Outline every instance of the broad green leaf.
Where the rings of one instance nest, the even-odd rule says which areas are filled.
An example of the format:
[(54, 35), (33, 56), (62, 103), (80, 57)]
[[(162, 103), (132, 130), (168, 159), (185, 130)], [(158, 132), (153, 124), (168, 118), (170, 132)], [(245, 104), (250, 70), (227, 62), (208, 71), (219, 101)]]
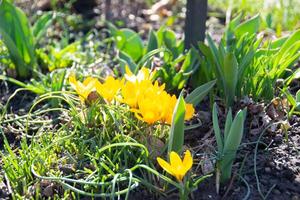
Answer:
[(236, 115), (236, 116), (234, 119), (230, 128), (230, 130), (226, 140), (224, 144), (224, 153), (229, 152), (236, 152), (241, 142), (241, 140), (243, 136), (245, 115), (244, 111), (240, 110)]
[(168, 144), (168, 153), (171, 153), (169, 152), (174, 151), (178, 153), (181, 153), (184, 142), (184, 127), (185, 107), (185, 103), (181, 93), (178, 99), (174, 110), (173, 113), (173, 115), (171, 127)]
[(156, 49), (158, 48), (158, 44), (157, 37), (154, 31), (152, 30), (150, 30), (148, 37), (147, 53), (151, 52), (151, 51)]
[(189, 103), (193, 104), (194, 107), (198, 105), (205, 97), (213, 87), (215, 85), (216, 81), (216, 79), (198, 87), (191, 92), (185, 99), (186, 102)]
[(224, 58), (224, 65), (223, 74), (225, 86), (225, 90), (226, 102), (228, 106), (232, 105), (234, 100), (237, 82), (238, 80), (238, 64), (236, 60), (235, 55), (232, 53), (227, 53)]
[(257, 15), (251, 18), (252, 19), (247, 20), (244, 22), (240, 24), (235, 28), (234, 32), (236, 36), (238, 38), (247, 33), (250, 35), (257, 33), (258, 30), (260, 25), (260, 15)]
[(234, 30), (240, 23), (242, 19), (242, 15), (243, 16), (241, 12), (240, 14), (239, 14), (229, 22), (229, 29)]
[(32, 28), (32, 32), (35, 38), (36, 42), (40, 40), (40, 38), (44, 35), (47, 30), (47, 29), (52, 23), (54, 19), (54, 16), (52, 12), (49, 12), (45, 13), (41, 16), (39, 18), (35, 23)]
[(233, 121), (228, 134), (224, 143), (223, 156), (219, 163), (221, 170), (221, 182), (223, 182), (227, 180), (231, 177), (232, 165), (234, 160), (236, 156), (236, 153), (241, 142), (243, 134), (244, 128), (244, 122), (246, 114), (246, 113), (245, 109), (244, 111), (240, 110), (237, 114)]
[[(295, 99), (291, 93), (287, 90), (284, 90), (283, 92), (285, 95), (289, 103), (290, 103), (292, 107), (295, 107), (297, 103), (296, 99)], [(296, 92), (296, 98), (297, 96), (300, 98), (300, 90)], [(298, 93), (299, 91), (299, 97), (298, 94)]]
[(300, 30), (298, 30), (292, 34), (284, 43), (281, 47), (275, 59), (274, 64), (277, 65), (281, 62), (280, 61), (283, 57), (283, 56), (291, 47), (292, 46), (297, 42), (300, 41)]
[(117, 32), (115, 35), (116, 44), (118, 48), (119, 49), (127, 54), (136, 62), (140, 59), (143, 54), (143, 44), (142, 40), (138, 34), (132, 30), (125, 28), (117, 31)]
[(143, 56), (137, 64), (137, 67), (135, 72), (136, 74), (138, 70), (142, 67), (146, 67), (150, 68), (152, 66), (146, 64), (149, 63), (153, 57), (153, 56), (162, 52), (169, 52), (169, 50), (164, 48), (158, 48), (160, 49), (155, 49), (151, 51), (144, 55)]
[(28, 20), (26, 16), (23, 11), (13, 5), (6, 0), (3, 0), (0, 6), (0, 35), (2, 35), (2, 39), (6, 46), (9, 52), (11, 59), (15, 65), (17, 74), (19, 78), (25, 79), (30, 77), (32, 68), (34, 67), (36, 63), (34, 45), (34, 41)]
[(173, 31), (169, 30), (165, 30), (163, 33), (163, 41), (167, 48), (172, 51), (174, 59), (175, 58), (178, 56), (178, 52), (176, 46), (177, 48), (176, 44), (177, 44), (176, 38), (176, 34)]
[(198, 47), (203, 55), (212, 63), (214, 62), (214, 57), (213, 57), (211, 49), (204, 43), (203, 42), (199, 42), (198, 45)]
[(222, 155), (223, 153), (223, 140), (219, 126), (218, 118), (217, 105), (218, 104), (214, 103), (213, 108), (213, 127), (217, 143), (218, 151), (219, 155)]
[(122, 63), (125, 64), (123, 63), (127, 63), (128, 66), (132, 72), (136, 72), (138, 71), (138, 67), (137, 66), (130, 56), (124, 52), (122, 51), (120, 51), (119, 54), (119, 59), (123, 61)]
[(166, 27), (165, 26), (161, 26), (158, 30), (156, 35), (157, 35), (158, 48), (159, 46), (160, 48), (163, 44), (164, 40), (164, 32), (166, 29)]
[[(188, 52), (185, 58), (181, 68), (181, 71), (185, 72), (185, 73), (190, 71), (192, 70), (196, 70), (197, 67), (199, 67), (198, 60), (197, 54), (199, 53), (197, 51), (193, 46)], [(198, 63), (198, 66), (195, 65), (197, 65)]]
[(300, 90), (298, 90), (296, 94), (296, 102), (300, 103)]
[(232, 112), (231, 108), (229, 108), (228, 113), (226, 119), (224, 133), (224, 141), (226, 141), (229, 134), (230, 129), (232, 124), (232, 119), (233, 121), (232, 116)]
[(280, 48), (285, 42), (288, 38), (288, 36), (284, 36), (284, 37), (279, 38), (275, 40), (270, 44), (269, 48), (274, 49)]

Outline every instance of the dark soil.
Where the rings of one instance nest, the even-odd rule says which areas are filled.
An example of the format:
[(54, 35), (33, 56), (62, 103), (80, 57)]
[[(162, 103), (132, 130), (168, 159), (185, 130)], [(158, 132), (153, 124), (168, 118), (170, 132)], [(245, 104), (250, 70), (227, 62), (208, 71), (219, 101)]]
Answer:
[[(215, 178), (208, 179), (200, 185), (198, 191), (194, 193), (195, 199), (224, 199), (237, 200), (246, 198), (251, 199), (261, 199), (284, 200), (288, 199), (295, 200), (300, 199), (300, 118), (294, 115), (289, 122), (291, 127), (286, 133), (274, 121), (267, 125), (259, 127), (251, 131), (250, 126), (253, 122), (259, 113), (252, 115), (250, 106), (248, 106), (248, 115), (246, 123), (246, 129), (244, 137), (234, 165), (234, 174), (232, 179), (222, 187), (219, 195), (216, 194)], [(202, 138), (198, 131), (199, 140), (205, 143)], [(206, 140), (208, 144), (212, 142), (207, 136)], [(199, 132), (210, 129), (207, 126)], [(244, 177), (245, 183), (240, 177)], [(268, 117), (266, 112), (264, 117)]]

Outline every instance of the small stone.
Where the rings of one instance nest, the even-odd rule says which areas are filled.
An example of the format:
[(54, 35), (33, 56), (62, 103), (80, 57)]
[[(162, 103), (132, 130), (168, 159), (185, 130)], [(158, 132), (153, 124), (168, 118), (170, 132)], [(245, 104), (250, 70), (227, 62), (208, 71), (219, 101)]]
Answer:
[(266, 167), (265, 170), (266, 173), (270, 173), (271, 172), (271, 168), (270, 167)]

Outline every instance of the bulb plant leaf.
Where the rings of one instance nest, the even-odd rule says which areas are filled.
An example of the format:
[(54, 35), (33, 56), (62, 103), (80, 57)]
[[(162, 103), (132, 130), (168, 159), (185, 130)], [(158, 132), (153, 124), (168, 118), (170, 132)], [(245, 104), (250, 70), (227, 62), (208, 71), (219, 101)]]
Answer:
[(28, 79), (31, 75), (32, 69), (36, 63), (34, 43), (34, 39), (31, 30), (30, 25), (26, 16), (22, 10), (16, 7), (12, 4), (6, 0), (2, 0), (0, 4), (0, 34), (9, 52), (11, 59), (14, 63), (17, 75), (20, 79)]
[(221, 135), (221, 131), (219, 127), (217, 112), (217, 107), (216, 102), (213, 107), (213, 126), (217, 143), (218, 150), (218, 154), (217, 169), (220, 173), (220, 182), (223, 183), (231, 178), (232, 165), (241, 142), (243, 136), (244, 128), (244, 123), (246, 116), (246, 109), (242, 110), (239, 110), (234, 119), (232, 117), (232, 112), (230, 108), (229, 110), (226, 119), (225, 125), (224, 136)]
[(189, 103), (193, 104), (195, 106), (199, 104), (205, 97), (210, 91), (212, 89), (216, 82), (216, 80), (213, 80), (198, 87), (191, 92), (185, 99), (186, 102)]
[(175, 110), (174, 108), (170, 133), (168, 145), (168, 153), (174, 151), (178, 153), (181, 153), (184, 142), (184, 125), (185, 107), (185, 103), (183, 98), (181, 94), (176, 103)]

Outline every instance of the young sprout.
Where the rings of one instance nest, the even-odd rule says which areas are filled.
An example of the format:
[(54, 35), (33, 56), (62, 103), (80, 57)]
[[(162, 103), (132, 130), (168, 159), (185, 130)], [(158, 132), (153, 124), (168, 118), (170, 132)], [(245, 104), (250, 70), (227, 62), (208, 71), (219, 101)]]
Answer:
[(193, 164), (193, 159), (190, 151), (188, 149), (185, 153), (184, 159), (182, 161), (179, 155), (175, 152), (173, 150), (170, 154), (170, 163), (167, 162), (159, 157), (157, 159), (158, 162), (161, 167), (167, 172), (173, 176), (180, 182), (182, 182), (182, 179), (191, 168)]

